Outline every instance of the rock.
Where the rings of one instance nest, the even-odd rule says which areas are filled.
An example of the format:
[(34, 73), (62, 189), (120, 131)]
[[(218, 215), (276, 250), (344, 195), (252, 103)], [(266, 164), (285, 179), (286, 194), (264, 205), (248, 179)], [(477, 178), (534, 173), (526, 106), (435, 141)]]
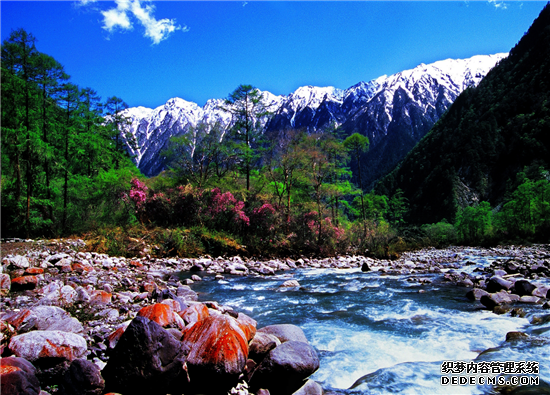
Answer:
[(528, 295), (532, 295), (532, 292), (537, 288), (527, 280), (519, 280), (514, 283), (513, 292), (514, 293), (520, 296)]
[(522, 308), (513, 308), (510, 312), (510, 316), (515, 317), (520, 317), (522, 318), (526, 316), (526, 313), (524, 309)]
[(21, 269), (25, 269), (30, 267), (30, 264), (26, 256), (16, 255), (15, 256), (7, 258), (7, 265), (8, 269), (14, 269), (16, 268)]
[(185, 310), (179, 313), (180, 317), (184, 320), (185, 325), (193, 324), (199, 321), (203, 320), (209, 316), (209, 310), (205, 305), (201, 303), (197, 303), (190, 306)]
[(320, 384), (310, 379), (305, 382), (307, 383), (295, 392), (294, 391), (293, 395), (323, 395), (324, 393), (323, 389)]
[(238, 313), (236, 319), (238, 325), (246, 336), (247, 342), (250, 342), (254, 337), (257, 331), (256, 327), (257, 323), (254, 319), (242, 313)]
[(469, 291), (466, 293), (466, 297), (470, 300), (480, 300), (480, 298), (484, 295), (488, 295), (490, 294), (486, 291), (482, 289), (478, 288), (473, 288), (473, 289)]
[(517, 263), (517, 262), (511, 260), (506, 263), (504, 268), (507, 274), (515, 274), (519, 272), (519, 266)]
[(500, 291), (503, 290), (509, 290), (513, 285), (512, 281), (508, 281), (499, 276), (494, 275), (496, 276), (491, 277), (487, 283), (486, 288), (487, 292), (491, 293), (495, 293)]
[(512, 299), (508, 293), (504, 291), (499, 292), (481, 296), (480, 301), (483, 305), (489, 309), (493, 309), (495, 306), (499, 306), (503, 304), (512, 303)]
[[(187, 359), (190, 381), (193, 388), (215, 393), (223, 393), (235, 385), (246, 364), (249, 350), (247, 338), (235, 319), (224, 314), (211, 315), (195, 324), (184, 333), (183, 343), (190, 351)], [(212, 377), (217, 378), (212, 381)]]
[(33, 331), (28, 333), (12, 337), (9, 344), (9, 349), (17, 356), (32, 362), (45, 358), (57, 358), (69, 361), (83, 357), (87, 350), (86, 340), (81, 336), (73, 333), (58, 331)]
[(175, 313), (179, 313), (181, 310), (181, 304), (176, 301), (172, 299), (165, 299), (160, 302), (160, 303), (168, 305)]
[(105, 383), (100, 371), (99, 367), (92, 362), (84, 359), (76, 359), (71, 364), (69, 368), (64, 375), (61, 381), (58, 395), (101, 395), (105, 386)]
[(202, 281), (202, 278), (199, 276), (195, 274), (194, 273), (191, 277), (191, 280), (195, 282), (199, 282)]
[(261, 388), (268, 389), (271, 393), (284, 395), (293, 393), (305, 384), (305, 380), (319, 368), (319, 359), (315, 350), (307, 343), (296, 341), (287, 341), (270, 351), (254, 372), (250, 381), (250, 386), (253, 391)]
[(34, 276), (23, 276), (21, 277), (16, 277), (11, 280), (11, 291), (15, 292), (27, 290), (34, 290), (37, 286), (39, 281), (38, 277)]
[(540, 300), (540, 298), (530, 295), (523, 295), (525, 296), (521, 296), (519, 300), (520, 303), (533, 304), (537, 304)]
[(22, 358), (16, 357), (5, 357), (0, 359), (0, 372), (1, 394), (4, 395), (39, 395), (41, 391), (39, 380), (36, 376), (36, 368), (28, 361)]
[(299, 288), (300, 286), (299, 282), (296, 280), (288, 280), (279, 286), (279, 288)]
[(185, 328), (185, 324), (182, 318), (173, 311), (170, 306), (160, 303), (156, 303), (156, 304), (144, 307), (139, 311), (137, 315), (140, 316), (145, 317), (157, 323), (163, 327), (176, 326), (181, 329)]
[(112, 298), (112, 293), (109, 293), (103, 290), (93, 290), (90, 295), (90, 299), (89, 303), (92, 305), (105, 305), (111, 302)]
[(120, 392), (124, 394), (130, 394), (134, 393), (164, 395), (168, 393), (180, 393), (185, 392), (187, 377), (185, 366), (185, 357), (188, 351), (181, 342), (176, 339), (158, 324), (145, 317), (136, 317), (129, 325), (112, 351), (107, 364), (103, 370), (102, 375), (105, 381), (105, 392)]
[(524, 340), (529, 338), (529, 334), (528, 336), (527, 334), (522, 332), (518, 332), (514, 331), (515, 332), (508, 332), (506, 335), (506, 341), (509, 342), (520, 340)]
[(5, 296), (10, 292), (11, 286), (11, 279), (9, 275), (5, 273), (1, 273), (0, 276), (0, 296)]
[(279, 339), (283, 343), (287, 341), (297, 341), (301, 342), (308, 343), (308, 341), (302, 329), (295, 325), (289, 324), (278, 324), (268, 326), (258, 329), (258, 332), (267, 333), (273, 335)]
[(498, 305), (500, 306), (495, 306), (493, 309), (493, 313), (500, 315), (506, 314), (507, 313), (511, 311), (511, 308), (507, 305)]
[(550, 286), (544, 285), (539, 285), (532, 293), (533, 296), (536, 296), (540, 298), (544, 298), (548, 299), (548, 298), (550, 291)]
[(177, 296), (183, 298), (183, 300), (192, 301), (197, 301), (198, 297), (197, 293), (192, 290), (189, 286), (183, 285), (179, 285), (177, 289)]
[(249, 346), (249, 358), (253, 360), (259, 364), (267, 354), (270, 351), (282, 343), (280, 341), (276, 336), (266, 333), (258, 331), (255, 335), (251, 342)]
[(367, 272), (371, 271), (371, 270), (367, 262), (364, 262), (361, 267), (361, 271), (363, 272)]

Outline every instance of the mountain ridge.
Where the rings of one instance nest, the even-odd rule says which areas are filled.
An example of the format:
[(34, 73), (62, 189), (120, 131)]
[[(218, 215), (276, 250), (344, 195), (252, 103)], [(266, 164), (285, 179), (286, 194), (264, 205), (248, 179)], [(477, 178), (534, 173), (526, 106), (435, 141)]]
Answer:
[[(287, 95), (276, 95), (263, 90), (267, 106), (274, 114), (265, 124), (265, 132), (281, 131), (291, 129), (304, 129), (309, 132), (315, 132), (330, 124), (341, 126), (347, 134), (358, 132), (368, 136), (371, 143), (371, 151), (367, 156), (364, 166), (370, 167), (375, 166), (378, 170), (367, 172), (367, 186), (405, 155), (437, 120), (465, 87), (478, 84), (485, 74), (499, 61), (508, 55), (503, 53), (491, 55), (477, 55), (467, 59), (448, 59), (428, 64), (421, 64), (417, 67), (388, 76), (384, 75), (370, 81), (362, 81), (344, 90), (333, 87), (304, 86)], [(200, 122), (219, 122), (226, 130), (231, 124), (231, 115), (222, 109), (223, 99), (209, 99), (202, 108), (196, 103), (176, 97), (153, 109), (134, 107), (127, 109), (125, 114), (129, 119), (129, 127), (121, 134), (136, 165), (146, 176), (154, 176), (166, 168), (161, 152), (167, 148), (170, 137), (186, 134), (190, 127)], [(399, 139), (410, 140), (393, 159), (383, 166), (379, 164), (393, 145), (388, 139), (395, 135)], [(406, 131), (397, 133), (393, 130), (400, 122), (404, 122)], [(414, 126), (407, 129), (407, 123)], [(387, 149), (377, 149), (378, 145)], [(129, 139), (136, 141), (135, 146)]]

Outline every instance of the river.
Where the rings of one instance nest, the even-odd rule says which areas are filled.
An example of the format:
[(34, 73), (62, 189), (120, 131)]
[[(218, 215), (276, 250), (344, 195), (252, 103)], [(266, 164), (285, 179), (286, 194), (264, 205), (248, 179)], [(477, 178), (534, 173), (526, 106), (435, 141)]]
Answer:
[[(526, 312), (526, 317), (512, 317), (508, 314), (498, 315), (484, 309), (480, 303), (469, 301), (465, 296), (468, 289), (443, 282), (441, 274), (403, 275), (387, 275), (376, 271), (364, 273), (358, 269), (299, 269), (273, 276), (226, 276), (222, 280), (204, 275), (204, 280), (193, 285), (193, 289), (198, 292), (202, 301), (213, 300), (243, 312), (258, 321), (258, 327), (280, 323), (292, 323), (302, 328), (310, 342), (318, 351), (320, 358), (320, 369), (311, 377), (321, 384), (327, 393), (340, 394), (380, 394), (395, 393), (418, 394), (464, 394), (495, 393), (492, 385), (441, 385), (441, 366), (444, 361), (534, 361), (539, 363), (540, 386), (533, 393), (540, 393), (550, 380), (550, 320), (546, 317), (542, 324), (531, 325), (532, 316), (544, 316), (549, 313), (538, 305), (520, 305)], [(477, 255), (475, 250), (466, 250), (457, 270), (470, 271), (489, 264), (494, 257)], [(528, 340), (506, 342), (506, 333), (520, 330), (530, 335)], [(290, 279), (297, 280), (301, 288), (280, 289), (280, 284)], [(188, 271), (181, 276), (191, 276)]]

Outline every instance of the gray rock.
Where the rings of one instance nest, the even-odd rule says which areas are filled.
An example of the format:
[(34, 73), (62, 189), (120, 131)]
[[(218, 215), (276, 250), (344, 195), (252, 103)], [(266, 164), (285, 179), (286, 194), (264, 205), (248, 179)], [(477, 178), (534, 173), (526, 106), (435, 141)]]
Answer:
[(504, 291), (499, 292), (481, 296), (480, 301), (483, 305), (489, 309), (493, 309), (494, 307), (513, 302), (511, 295)]
[(490, 294), (486, 291), (482, 289), (478, 288), (473, 288), (473, 289), (466, 293), (466, 297), (471, 300), (480, 300), (483, 295), (488, 295)]
[(78, 359), (73, 361), (61, 380), (59, 391), (59, 395), (99, 395), (103, 394), (105, 383), (98, 366), (92, 362), (84, 359)]
[(309, 343), (302, 329), (295, 325), (289, 324), (278, 324), (276, 325), (272, 325), (261, 328), (256, 332), (267, 333), (273, 335), (279, 339), (283, 343), (289, 341), (296, 341), (300, 342)]
[(305, 382), (307, 383), (295, 392), (294, 391), (293, 395), (323, 395), (324, 393), (323, 389), (320, 384), (310, 379)]
[(513, 292), (518, 295), (521, 296), (528, 295), (532, 295), (532, 292), (537, 288), (527, 280), (519, 280), (514, 283)]
[(299, 389), (305, 384), (305, 380), (319, 368), (319, 359), (315, 350), (307, 343), (296, 341), (287, 341), (269, 352), (269, 353), (254, 372), (250, 381), (250, 386), (253, 391), (261, 388), (268, 389), (271, 393), (284, 395), (291, 394)]
[(266, 354), (276, 347), (282, 343), (276, 336), (267, 333), (261, 332), (257, 332), (251, 342), (249, 346), (249, 353), (248, 357), (258, 363), (262, 361)]
[(513, 285), (512, 281), (508, 281), (499, 276), (493, 276), (488, 281), (486, 286), (487, 292), (491, 293), (495, 293), (500, 291), (504, 289), (505, 290), (509, 290)]

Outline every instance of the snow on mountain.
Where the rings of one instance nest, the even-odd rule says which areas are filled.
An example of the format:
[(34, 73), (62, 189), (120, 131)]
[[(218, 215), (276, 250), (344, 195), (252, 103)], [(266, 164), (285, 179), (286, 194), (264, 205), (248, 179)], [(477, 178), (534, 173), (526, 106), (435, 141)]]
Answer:
[[(331, 124), (343, 127), (348, 134), (359, 132), (370, 138), (371, 151), (389, 135), (398, 133), (410, 140), (409, 145), (418, 141), (431, 127), (460, 93), (469, 86), (478, 84), (492, 67), (508, 54), (474, 56), (468, 59), (448, 59), (429, 64), (421, 64), (415, 68), (366, 82), (361, 82), (345, 90), (329, 87), (303, 86), (287, 96), (278, 96), (266, 91), (262, 92), (265, 104), (273, 115), (265, 125), (266, 131), (276, 132), (288, 129), (304, 129), (312, 133)], [(142, 107), (129, 108), (125, 111), (130, 123), (126, 131), (128, 149), (141, 171), (148, 176), (156, 175), (164, 169), (164, 158), (161, 152), (167, 149), (171, 137), (187, 133), (189, 128), (201, 122), (218, 123), (226, 130), (232, 123), (232, 115), (223, 109), (224, 99), (211, 99), (203, 107), (179, 98), (172, 98), (160, 107), (149, 109)], [(131, 147), (130, 138), (134, 139), (136, 147)], [(384, 147), (393, 147), (387, 142), (383, 142)]]

